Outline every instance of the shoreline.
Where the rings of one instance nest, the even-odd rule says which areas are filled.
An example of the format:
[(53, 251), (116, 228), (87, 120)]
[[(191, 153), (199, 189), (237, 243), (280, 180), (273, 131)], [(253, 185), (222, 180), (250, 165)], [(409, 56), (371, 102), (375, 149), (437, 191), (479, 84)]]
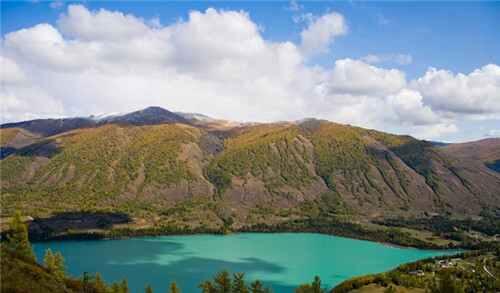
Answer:
[(380, 244), (389, 247), (405, 249), (420, 249), (441, 251), (461, 249), (462, 250), (467, 249), (475, 250), (475, 248), (469, 248), (462, 245), (456, 246), (441, 246), (429, 244), (425, 245), (405, 245), (397, 242), (381, 241), (362, 235), (344, 235), (341, 233), (330, 233), (319, 231), (314, 231), (314, 229), (306, 229), (294, 230), (286, 229), (282, 230), (272, 229), (268, 230), (252, 229), (246, 228), (227, 231), (205, 229), (184, 231), (167, 231), (160, 229), (140, 229), (136, 230), (130, 229), (122, 229), (86, 232), (75, 232), (52, 235), (45, 238), (39, 238), (29, 239), (33, 243), (40, 243), (54, 241), (86, 241), (109, 240), (124, 240), (132, 238), (172, 236), (208, 235), (216, 235), (221, 236), (234, 234), (257, 233), (292, 233), (296, 234), (303, 233), (319, 234), (363, 241), (367, 241)]

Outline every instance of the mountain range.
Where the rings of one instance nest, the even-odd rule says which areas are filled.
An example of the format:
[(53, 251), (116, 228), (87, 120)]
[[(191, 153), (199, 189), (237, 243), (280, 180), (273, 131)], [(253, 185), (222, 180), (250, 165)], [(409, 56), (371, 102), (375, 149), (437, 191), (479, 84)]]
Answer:
[(317, 119), (274, 123), (239, 123), (215, 119), (200, 114), (171, 112), (159, 107), (150, 107), (136, 112), (99, 117), (41, 119), (0, 125), (1, 147), (2, 217), (17, 210), (34, 217), (46, 217), (58, 212), (109, 211), (129, 214), (136, 227), (153, 227), (157, 225), (183, 225), (190, 228), (215, 227), (228, 224), (237, 228), (247, 225), (277, 223), (316, 215), (322, 212), (356, 221), (368, 221), (399, 217), (416, 218), (437, 215), (476, 217), (488, 210), (500, 209), (500, 137), (465, 143), (442, 144)]

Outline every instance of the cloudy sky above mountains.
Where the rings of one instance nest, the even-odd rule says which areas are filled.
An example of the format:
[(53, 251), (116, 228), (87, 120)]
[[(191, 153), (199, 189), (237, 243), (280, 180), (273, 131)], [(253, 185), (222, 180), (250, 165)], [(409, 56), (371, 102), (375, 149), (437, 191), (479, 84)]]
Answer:
[(407, 133), (420, 138), (449, 141), (461, 141), (500, 135), (500, 34), (492, 28), (500, 26), (500, 3), (461, 4), (471, 7), (459, 7), (454, 14), (451, 7), (400, 3), (385, 4), (316, 2), (236, 3), (213, 2), (201, 3), (153, 3), (90, 2), (82, 4), (59, 2), (2, 2), (1, 82), (2, 122), (51, 117), (82, 116), (111, 112), (127, 112), (153, 105), (161, 106), (174, 111), (198, 112), (219, 118), (242, 121), (265, 121), (294, 120), (313, 117), (398, 133)]

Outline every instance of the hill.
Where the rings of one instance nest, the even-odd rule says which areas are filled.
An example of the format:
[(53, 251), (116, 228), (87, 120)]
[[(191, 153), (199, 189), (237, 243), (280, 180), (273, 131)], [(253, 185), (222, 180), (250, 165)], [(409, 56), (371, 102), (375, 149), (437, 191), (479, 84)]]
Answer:
[(191, 120), (154, 106), (145, 110), (101, 120), (91, 125), (75, 125), (53, 128), (45, 119), (4, 125), (0, 128), (1, 142), (2, 217), (8, 217), (16, 208), (33, 217), (49, 217), (62, 212), (98, 212), (125, 213), (131, 217), (131, 224), (117, 224), (115, 228), (152, 229), (216, 230), (222, 228), (231, 230), (248, 229), (260, 224), (273, 225), (319, 217), (358, 223), (366, 223), (403, 218), (427, 218), (437, 215), (453, 218), (478, 217), (500, 208), (500, 174), (494, 168), (500, 157), (500, 139), (441, 146), (427, 141), (319, 120), (263, 124), (233, 124), (207, 119), (206, 123), (191, 116)]
[(415, 292), (448, 293), (471, 292), (497, 292), (500, 288), (500, 279), (497, 277), (500, 273), (500, 267), (499, 248), (497, 243), (497, 247), (491, 247), (486, 249), (464, 253), (456, 255), (432, 258), (402, 265), (395, 269), (388, 272), (377, 274), (358, 277), (345, 281), (333, 288), (330, 292), (333, 293), (392, 292), (396, 293)]

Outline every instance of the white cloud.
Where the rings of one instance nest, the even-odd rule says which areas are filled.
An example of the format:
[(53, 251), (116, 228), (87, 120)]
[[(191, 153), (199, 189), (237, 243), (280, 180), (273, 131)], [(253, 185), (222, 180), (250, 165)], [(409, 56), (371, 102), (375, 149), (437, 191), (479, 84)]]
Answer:
[(87, 10), (84, 6), (78, 5), (69, 5), (67, 14), (63, 14), (58, 21), (58, 26), (62, 33), (74, 38), (81, 40), (96, 40), (113, 41), (124, 40), (140, 36), (148, 32), (149, 28), (142, 20), (137, 18), (132, 15), (127, 15), (120, 12), (112, 12), (104, 9), (94, 12)]
[(336, 37), (346, 34), (348, 29), (344, 17), (340, 14), (335, 12), (331, 12), (316, 19), (308, 25), (308, 27), (301, 32), (301, 50), (307, 55), (327, 52), (329, 47), (333, 42)]
[(459, 95), (458, 99), (474, 99), (475, 103), (488, 105), (489, 115), (495, 115), (494, 104), (498, 105), (498, 65), (488, 65), (468, 75), (454, 75), (447, 71), (431, 69), (420, 79), (408, 81), (401, 70), (380, 68), (363, 60), (339, 59), (331, 66), (309, 65), (307, 61), (310, 56), (328, 49), (335, 37), (345, 34), (347, 29), (343, 16), (333, 12), (312, 20), (301, 35), (301, 43), (273, 42), (263, 38), (261, 29), (245, 12), (210, 9), (190, 12), (187, 19), (162, 26), (158, 19), (147, 20), (124, 14), (105, 10), (91, 11), (80, 5), (70, 5), (55, 26), (48, 24), (40, 24), (7, 34), (2, 41), (2, 87), (0, 94), (3, 109), (1, 121), (9, 121), (45, 117), (72, 116), (111, 112), (126, 112), (153, 105), (158, 105), (175, 111), (198, 112), (225, 119), (253, 121), (293, 120), (308, 117), (315, 117), (367, 127), (413, 134), (423, 138), (434, 138), (457, 131), (456, 122), (463, 114), (452, 109), (450, 105), (457, 102), (449, 99), (455, 92), (450, 92), (449, 88), (458, 85), (467, 90), (467, 96)]
[(417, 137), (423, 138), (426, 139), (438, 139), (446, 135), (455, 133), (459, 131), (458, 127), (453, 123), (439, 123), (432, 125), (415, 127), (414, 130), (413, 134)]
[(372, 64), (389, 63), (393, 63), (399, 65), (407, 65), (412, 63), (413, 59), (411, 55), (407, 54), (380, 54), (378, 55), (374, 54), (370, 54), (361, 58), (361, 60), (367, 63)]
[(421, 77), (412, 83), (412, 87), (421, 92), (425, 98), (425, 102), (438, 110), (452, 113), (469, 114), (495, 114), (497, 118), (500, 118), (500, 66), (493, 64), (489, 64), (468, 74), (454, 74), (450, 71), (431, 68)]
[(2, 85), (7, 84), (17, 83), (21, 82), (25, 80), (25, 76), (24, 74), (18, 65), (12, 60), (3, 56), (0, 56), (0, 67), (2, 68), (0, 72), (0, 81)]
[(330, 92), (341, 93), (361, 94), (370, 95), (386, 95), (397, 92), (406, 85), (406, 81), (404, 73), (395, 69), (384, 69), (373, 66), (359, 60), (345, 59), (336, 61), (328, 82)]
[(432, 125), (440, 122), (440, 118), (434, 113), (430, 107), (423, 104), (423, 98), (419, 92), (407, 89), (403, 89), (396, 94), (388, 96), (388, 104), (394, 109), (394, 113), (398, 120), (413, 125)]

